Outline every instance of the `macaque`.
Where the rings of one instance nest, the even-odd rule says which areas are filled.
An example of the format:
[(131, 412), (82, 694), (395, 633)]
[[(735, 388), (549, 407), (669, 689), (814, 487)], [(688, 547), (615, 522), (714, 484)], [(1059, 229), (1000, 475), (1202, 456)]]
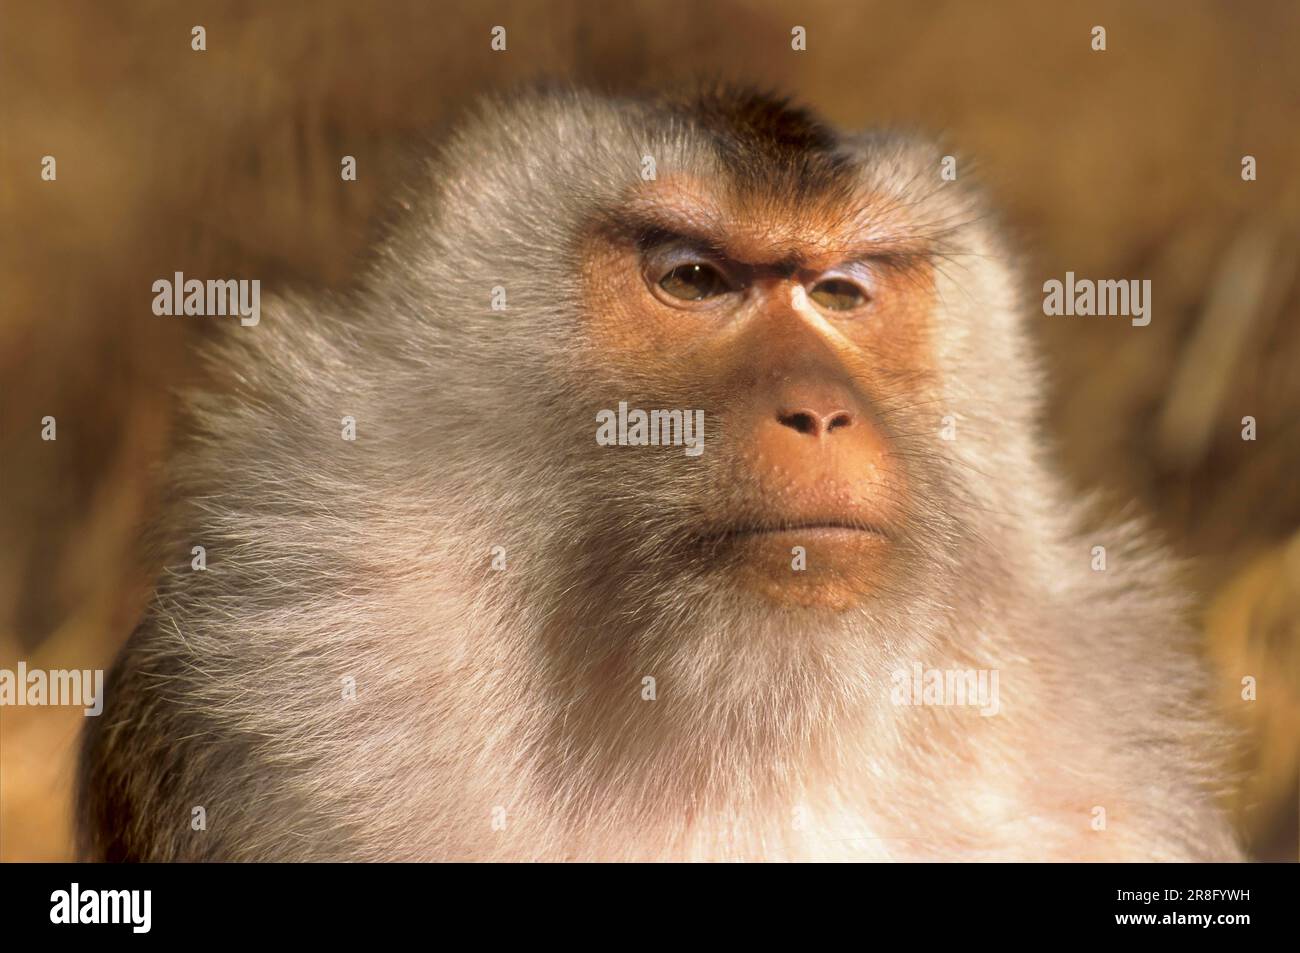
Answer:
[[(1131, 524), (1086, 533), (1080, 505), (1049, 465), (1038, 422), (1043, 377), (1025, 327), (1033, 311), (1004, 238), (976, 191), (941, 176), (942, 149), (905, 135), (841, 133), (783, 100), (728, 85), (643, 100), (548, 90), (487, 101), (424, 160), (352, 293), (269, 301), (257, 327), (225, 326), (209, 356), (229, 386), (186, 397), (182, 443), (173, 460), (156, 596), (110, 677), (105, 715), (90, 724), (79, 774), (83, 853), (106, 860), (1210, 860), (1239, 856), (1216, 799), (1227, 737), (1211, 715), (1169, 559)], [(207, 567), (194, 570), (188, 553), (202, 545)]]

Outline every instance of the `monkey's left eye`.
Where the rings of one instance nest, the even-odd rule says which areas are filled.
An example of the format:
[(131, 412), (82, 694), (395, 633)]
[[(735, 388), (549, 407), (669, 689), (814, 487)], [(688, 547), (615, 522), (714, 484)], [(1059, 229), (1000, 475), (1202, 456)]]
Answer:
[(854, 283), (848, 280), (839, 278), (832, 278), (818, 282), (809, 290), (809, 297), (822, 307), (834, 311), (846, 311), (856, 309), (866, 304), (868, 300), (866, 293)]

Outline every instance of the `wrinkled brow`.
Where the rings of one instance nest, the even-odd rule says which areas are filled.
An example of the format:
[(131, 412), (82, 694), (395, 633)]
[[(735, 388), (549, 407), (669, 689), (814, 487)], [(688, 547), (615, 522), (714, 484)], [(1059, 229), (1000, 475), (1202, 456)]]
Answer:
[(840, 234), (851, 221), (827, 222), (825, 231), (806, 225), (796, 230), (787, 222), (775, 223), (770, 229), (757, 222), (736, 223), (718, 210), (707, 206), (684, 209), (677, 203), (662, 205), (635, 201), (601, 217), (601, 228), (612, 237), (645, 248), (671, 243), (693, 246), (710, 255), (752, 265), (793, 265), (825, 268), (854, 261), (881, 261), (903, 266), (928, 260), (940, 251), (932, 239), (907, 229), (905, 222), (870, 221), (858, 234)]

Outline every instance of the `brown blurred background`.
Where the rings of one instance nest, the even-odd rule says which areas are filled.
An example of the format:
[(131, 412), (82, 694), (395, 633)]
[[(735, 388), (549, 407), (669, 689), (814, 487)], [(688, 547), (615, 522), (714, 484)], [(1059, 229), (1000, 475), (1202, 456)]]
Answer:
[[(508, 2), (118, 3), (9, 0), (0, 11), (0, 668), (106, 668), (146, 597), (152, 568), (139, 557), (135, 533), (155, 505), (156, 466), (166, 455), (173, 386), (197, 374), (189, 347), (215, 323), (156, 318), (150, 311), (152, 280), (173, 273), (262, 278), (264, 286), (346, 284), (407, 137), (454, 114), (476, 92), (534, 78), (568, 78), (615, 87), (652, 87), (701, 75), (743, 78), (790, 91), (844, 125), (903, 124), (950, 134), (965, 176), (977, 167), (1026, 253), (1033, 285), (1070, 270), (1085, 278), (1151, 278), (1155, 317), (1144, 330), (1120, 320), (1035, 318), (1051, 375), (1051, 420), (1064, 470), (1080, 494), (1101, 491), (1099, 515), (1147, 515), (1186, 558), (1224, 710), (1249, 733), (1234, 810), (1255, 857), (1296, 860), (1300, 731), (1300, 78), (1300, 3), (1258, 3), (814, 2), (704, 0)], [(68, 815), (79, 708), (0, 708), (0, 860), (69, 858)], [(357, 156), (359, 181), (340, 182), (339, 160)], [(489, 30), (507, 26), (508, 52), (490, 52)], [(1258, 701), (1240, 700), (1242, 675), (1258, 678)], [(42, 416), (58, 418), (58, 441), (40, 441)], [(1259, 181), (1241, 181), (1241, 157), (1256, 156)], [(190, 50), (192, 26), (207, 28), (207, 52)], [(790, 50), (792, 26), (807, 28), (807, 52)], [(1092, 26), (1107, 28), (1107, 52), (1090, 50)], [(57, 182), (40, 180), (43, 155), (57, 158)], [(1258, 440), (1240, 439), (1244, 415), (1258, 419)]]

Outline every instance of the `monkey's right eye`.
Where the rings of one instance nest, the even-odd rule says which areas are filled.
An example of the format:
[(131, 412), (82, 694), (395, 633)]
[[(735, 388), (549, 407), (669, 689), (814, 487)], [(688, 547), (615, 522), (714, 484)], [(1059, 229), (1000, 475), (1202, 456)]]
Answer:
[(711, 265), (700, 261), (675, 266), (665, 274), (658, 282), (659, 287), (672, 297), (687, 301), (699, 301), (726, 293), (731, 290), (729, 284), (721, 273)]

